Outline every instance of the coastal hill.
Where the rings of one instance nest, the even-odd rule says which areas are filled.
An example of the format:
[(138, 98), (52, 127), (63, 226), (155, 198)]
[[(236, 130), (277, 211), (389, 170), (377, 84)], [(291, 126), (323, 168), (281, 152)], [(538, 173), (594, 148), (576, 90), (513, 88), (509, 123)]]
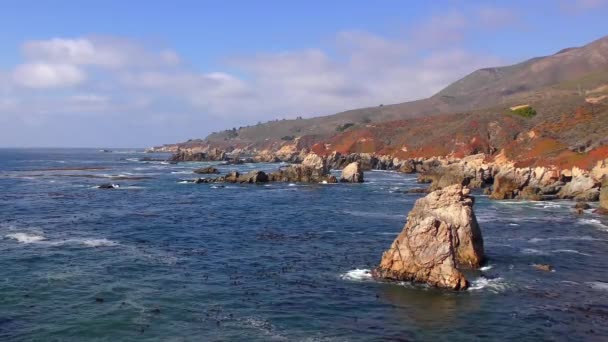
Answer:
[(586, 163), (579, 154), (595, 151), (607, 144), (608, 130), (608, 36), (581, 47), (564, 49), (550, 56), (533, 58), (511, 66), (480, 69), (453, 83), (430, 98), (404, 103), (351, 110), (328, 116), (305, 119), (275, 121), (212, 134), (203, 140), (193, 140), (183, 143), (164, 146), (165, 150), (211, 145), (222, 149), (277, 150), (287, 145), (294, 145), (292, 149), (311, 148), (318, 153), (328, 153), (332, 151), (389, 154), (401, 157), (424, 157), (446, 155), (458, 156), (481, 152), (495, 154), (503, 150), (516, 160), (535, 160), (550, 155), (558, 163)]

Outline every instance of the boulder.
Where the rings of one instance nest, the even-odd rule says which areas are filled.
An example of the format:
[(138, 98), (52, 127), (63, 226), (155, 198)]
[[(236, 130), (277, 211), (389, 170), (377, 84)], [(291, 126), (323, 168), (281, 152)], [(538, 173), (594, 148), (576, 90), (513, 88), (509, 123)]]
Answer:
[(314, 153), (309, 153), (306, 157), (302, 162), (302, 166), (310, 168), (320, 174), (326, 174), (330, 171), (328, 167), (325, 159)]
[(599, 207), (596, 211), (597, 213), (605, 215), (608, 215), (608, 175), (604, 175), (602, 179), (599, 200)]
[(288, 165), (290, 166), (283, 167), (269, 175), (269, 181), (274, 182), (293, 182), (316, 183), (336, 183), (336, 178), (322, 169), (314, 168), (303, 165)]
[(223, 180), (224, 181), (228, 183), (234, 183), (238, 182), (240, 174), (236, 171), (232, 171), (225, 176)]
[(513, 172), (499, 172), (494, 178), (494, 182), (492, 188), (492, 192), (489, 198), (498, 200), (511, 199), (518, 197), (519, 192), (527, 182), (527, 177), (524, 183), (520, 178), (519, 180)]
[(353, 162), (348, 165), (342, 170), (342, 174), (339, 182), (362, 183), (364, 180), (364, 174), (358, 162)]
[(468, 287), (469, 283), (459, 269), (463, 267), (472, 268), (478, 268), (484, 260), (483, 239), (473, 209), (474, 199), (469, 196), (470, 189), (457, 184), (435, 191), (416, 201), (414, 208), (409, 213), (407, 222), (403, 230), (382, 257), (380, 264), (372, 273), (376, 279), (382, 279), (420, 282), (443, 288), (458, 290), (463, 290)]
[(547, 264), (534, 264), (532, 265), (535, 269), (546, 272), (551, 272), (553, 271), (553, 267), (551, 265)]
[(197, 169), (196, 168), (193, 172), (197, 174), (217, 174), (220, 172), (215, 167), (209, 166), (210, 167), (205, 167)]
[(572, 177), (571, 181), (566, 183), (560, 190), (557, 194), (559, 198), (566, 199), (573, 199), (579, 201), (597, 201), (599, 198), (599, 189), (595, 181), (587, 175), (581, 174)]
[(266, 183), (270, 180), (268, 176), (265, 172), (255, 170), (257, 171), (251, 171), (246, 174), (242, 174), (237, 177), (239, 183), (247, 183), (251, 184), (260, 183)]

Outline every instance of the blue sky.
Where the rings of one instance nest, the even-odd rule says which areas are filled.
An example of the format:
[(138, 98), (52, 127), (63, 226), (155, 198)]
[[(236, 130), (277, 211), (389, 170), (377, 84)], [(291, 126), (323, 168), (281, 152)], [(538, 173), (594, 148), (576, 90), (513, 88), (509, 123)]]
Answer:
[(0, 146), (150, 146), (204, 136), (213, 131), (279, 118), (307, 117), (329, 114), (357, 107), (406, 101), (428, 96), (477, 68), (514, 63), (531, 57), (550, 54), (566, 47), (582, 45), (608, 34), (608, 4), (605, 0), (507, 1), (419, 1), (186, 1), (9, 1), (0, 3), (0, 41), (3, 47), (0, 57)]

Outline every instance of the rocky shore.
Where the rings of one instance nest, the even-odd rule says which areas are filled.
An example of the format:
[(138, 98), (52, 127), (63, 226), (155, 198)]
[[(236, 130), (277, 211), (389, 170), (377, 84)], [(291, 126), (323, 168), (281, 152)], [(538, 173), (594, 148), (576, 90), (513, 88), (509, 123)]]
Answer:
[[(547, 166), (522, 166), (499, 153), (495, 155), (481, 154), (470, 155), (462, 158), (448, 157), (417, 158), (401, 159), (392, 156), (367, 153), (342, 154), (335, 151), (325, 155), (318, 155), (304, 148), (300, 150), (284, 149), (275, 152), (268, 150), (263, 151), (239, 149), (228, 152), (213, 148), (194, 150), (178, 150), (169, 160), (174, 162), (195, 161), (223, 161), (229, 164), (265, 162), (284, 162), (292, 163), (268, 175), (268, 181), (299, 182), (325, 182), (332, 183), (337, 181), (356, 182), (363, 182), (363, 171), (374, 170), (390, 170), (405, 173), (417, 173), (419, 183), (429, 183), (427, 192), (442, 189), (454, 184), (465, 185), (471, 188), (482, 188), (491, 199), (500, 200), (510, 199), (537, 200), (567, 199), (584, 202), (600, 202), (598, 213), (608, 213), (607, 186), (603, 178), (608, 175), (608, 158), (599, 161), (591, 168)], [(346, 176), (336, 179), (328, 173), (332, 170), (344, 170)], [(203, 182), (217, 182), (226, 181), (226, 176), (213, 179), (207, 179)], [(244, 159), (239, 157), (243, 154), (252, 155)]]

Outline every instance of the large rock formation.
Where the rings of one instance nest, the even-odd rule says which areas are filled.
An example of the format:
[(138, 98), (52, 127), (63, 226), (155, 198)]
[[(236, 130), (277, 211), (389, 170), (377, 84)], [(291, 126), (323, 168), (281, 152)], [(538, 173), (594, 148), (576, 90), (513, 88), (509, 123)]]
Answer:
[(600, 200), (600, 205), (598, 209), (597, 208), (597, 213), (608, 215), (608, 175), (604, 175), (602, 180), (600, 193), (599, 202)]
[(460, 185), (454, 185), (435, 191), (425, 197), (418, 200), (410, 213), (406, 224), (403, 230), (395, 240), (388, 251), (384, 253), (380, 264), (373, 272), (374, 277), (378, 279), (384, 279), (427, 283), (434, 286), (456, 290), (462, 290), (467, 288), (469, 284), (463, 274), (459, 271), (458, 267), (478, 268), (484, 260), (483, 239), (473, 211), (474, 199), (469, 196), (469, 189)]
[(330, 174), (325, 172), (321, 169), (316, 169), (302, 165), (289, 165), (289, 166), (281, 168), (277, 171), (270, 174), (268, 179), (273, 182), (292, 182), (315, 183), (336, 183), (337, 181), (336, 177)]
[(227, 159), (226, 153), (224, 151), (214, 148), (203, 151), (195, 150), (187, 150), (189, 149), (182, 150), (178, 149), (175, 154), (172, 155), (169, 161), (177, 162), (198, 161), (223, 161)]
[(329, 173), (329, 168), (325, 159), (322, 157), (314, 153), (309, 153), (304, 159), (300, 165), (291, 165), (281, 168), (277, 171), (270, 174), (268, 179), (273, 182), (293, 182), (316, 183), (337, 183), (337, 178)]
[(345, 167), (342, 171), (342, 176), (341, 174), (340, 182), (360, 183), (364, 181), (364, 174), (361, 168), (360, 163), (354, 162)]
[(326, 160), (320, 156), (314, 153), (309, 153), (304, 160), (303, 160), (301, 165), (312, 169), (320, 174), (326, 174), (330, 171), (329, 170)]

